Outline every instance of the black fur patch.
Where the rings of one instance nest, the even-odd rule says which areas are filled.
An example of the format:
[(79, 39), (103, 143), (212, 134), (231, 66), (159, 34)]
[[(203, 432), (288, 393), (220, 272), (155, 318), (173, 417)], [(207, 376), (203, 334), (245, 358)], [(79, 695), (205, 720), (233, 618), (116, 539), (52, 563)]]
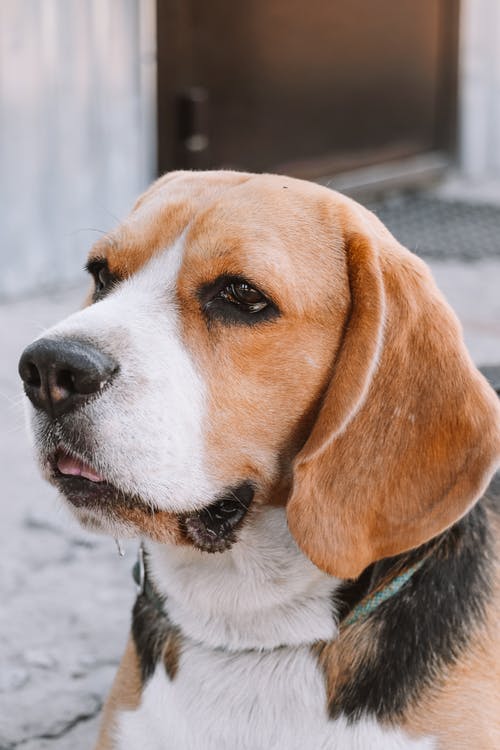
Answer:
[(179, 629), (171, 623), (165, 610), (164, 601), (151, 586), (150, 578), (146, 577), (147, 584), (143, 593), (139, 594), (133, 607), (132, 620), (132, 634), (140, 663), (142, 681), (144, 685), (152, 676), (160, 660), (164, 661), (166, 672), (170, 679), (174, 678), (177, 671), (180, 648), (181, 637)]
[(250, 506), (254, 496), (254, 488), (250, 482), (245, 482), (226, 492), (226, 493), (210, 505), (200, 511), (182, 516), (180, 526), (181, 530), (193, 545), (203, 551), (212, 553), (227, 551), (237, 540), (237, 531), (241, 526)]
[(424, 564), (395, 596), (380, 605), (369, 615), (368, 622), (373, 631), (373, 647), (364, 659), (360, 659), (355, 671), (341, 677), (329, 708), (331, 719), (343, 714), (352, 722), (369, 713), (380, 720), (397, 720), (424, 688), (434, 685), (447, 667), (453, 664), (463, 651), (476, 627), (484, 621), (486, 607), (491, 594), (493, 565), (491, 535), (487, 516), (489, 511), (500, 512), (500, 477), (496, 477), (485, 496), (464, 518), (438, 538), (411, 553), (376, 563), (372, 575), (371, 587), (377, 586), (380, 581), (393, 576), (428, 554)]

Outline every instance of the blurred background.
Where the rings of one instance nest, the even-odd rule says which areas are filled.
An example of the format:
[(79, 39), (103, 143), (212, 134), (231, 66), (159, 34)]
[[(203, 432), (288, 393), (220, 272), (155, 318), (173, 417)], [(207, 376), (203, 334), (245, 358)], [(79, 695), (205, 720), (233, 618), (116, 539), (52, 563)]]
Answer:
[(0, 0), (0, 410), (3, 493), (0, 586), (0, 750), (89, 749), (99, 710), (125, 641), (134, 589), (129, 574), (136, 548), (130, 544), (125, 564), (113, 552), (112, 541), (89, 536), (66, 518), (51, 489), (43, 484), (33, 466), (24, 427), (16, 364), (23, 347), (44, 327), (79, 306), (86, 283), (81, 269), (91, 243), (125, 216), (137, 196), (157, 174), (176, 168), (200, 169), (224, 167), (257, 171), (275, 171), (314, 180), (348, 193), (373, 209), (403, 243), (425, 258), (461, 320), (472, 356), (494, 382), (500, 377), (500, 2), (493, 0), (243, 0)]
[[(246, 0), (240, 2), (189, 0), (0, 0), (0, 232), (0, 300), (76, 279), (94, 230), (106, 230), (127, 212), (136, 195), (158, 174), (174, 168), (228, 168), (281, 172), (319, 181), (367, 199), (454, 178), (455, 197), (477, 196), (496, 203), (500, 178), (500, 3), (496, 0), (334, 0)], [(420, 219), (426, 206), (415, 208)]]

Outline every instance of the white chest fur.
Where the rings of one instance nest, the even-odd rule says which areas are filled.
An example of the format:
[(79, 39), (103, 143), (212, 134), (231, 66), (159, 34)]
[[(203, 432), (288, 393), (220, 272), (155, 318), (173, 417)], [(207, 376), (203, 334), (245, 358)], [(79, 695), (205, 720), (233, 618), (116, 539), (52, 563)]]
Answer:
[(309, 646), (317, 640), (335, 638), (332, 595), (338, 582), (318, 570), (299, 551), (287, 530), (283, 510), (267, 508), (247, 522), (238, 542), (231, 551), (220, 555), (209, 555), (187, 548), (155, 546), (150, 549), (152, 574), (159, 589), (168, 595), (168, 614), (183, 633), (183, 644), (178, 671), (172, 682), (167, 676), (162, 663), (146, 686), (139, 709), (119, 715), (117, 725), (117, 750), (300, 750), (401, 750), (405, 749), (426, 750), (434, 746), (429, 740), (413, 742), (397, 731), (385, 730), (369, 719), (351, 726), (343, 719), (328, 721), (324, 680)]

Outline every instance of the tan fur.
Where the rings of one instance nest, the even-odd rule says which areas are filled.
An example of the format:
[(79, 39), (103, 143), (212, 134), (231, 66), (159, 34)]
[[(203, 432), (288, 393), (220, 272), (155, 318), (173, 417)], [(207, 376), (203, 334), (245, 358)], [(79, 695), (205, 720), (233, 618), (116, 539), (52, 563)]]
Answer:
[(179, 663), (182, 641), (182, 637), (178, 628), (172, 627), (169, 631), (165, 643), (163, 653), (163, 660), (168, 677), (172, 680), (175, 678), (179, 667)]
[[(437, 750), (498, 750), (500, 746), (500, 710), (499, 705), (500, 681), (500, 568), (497, 564), (495, 575), (496, 584), (493, 591), (486, 622), (476, 633), (469, 648), (449, 671), (406, 715), (403, 726), (411, 734), (417, 736), (432, 734), (438, 738)], [(500, 555), (500, 524), (496, 523), (497, 554)]]
[(441, 691), (436, 690), (429, 694), (411, 713), (403, 723), (403, 727), (410, 735), (417, 736), (431, 735), (437, 737), (437, 750), (497, 750), (500, 746), (500, 720), (498, 695), (500, 687), (500, 650), (497, 636), (494, 650), (490, 639), (481, 634), (469, 653), (465, 654), (446, 678), (445, 686)]
[(132, 638), (128, 642), (112, 687), (105, 704), (102, 715), (100, 732), (95, 750), (112, 750), (114, 746), (113, 739), (116, 717), (120, 711), (136, 709), (140, 705), (142, 688), (138, 656)]
[(179, 519), (175, 514), (160, 510), (150, 511), (149, 509), (131, 508), (124, 506), (117, 512), (114, 507), (113, 513), (117, 515), (117, 520), (124, 523), (133, 529), (136, 533), (145, 534), (151, 539), (155, 541), (166, 542), (178, 544), (184, 543), (184, 538), (179, 527)]
[[(289, 528), (303, 550), (322, 569), (341, 578), (355, 578), (370, 562), (415, 548), (444, 530), (465, 513), (485, 489), (500, 455), (500, 410), (497, 397), (473, 365), (465, 349), (455, 316), (442, 298), (424, 264), (393, 241), (355, 235), (347, 243), (352, 293), (352, 312), (320, 415), (305, 447), (296, 459), (293, 492), (288, 504)], [(377, 339), (382, 343), (375, 354)]]
[[(110, 512), (110, 520), (119, 524), (121, 529), (125, 525), (130, 536), (146, 535), (155, 541), (166, 543), (181, 544), (187, 544), (185, 536), (181, 530), (178, 516), (173, 513), (161, 510), (155, 510), (145, 507), (132, 507), (125, 502), (121, 503), (118, 497), (113, 502), (112, 515)], [(85, 509), (82, 509), (79, 515), (79, 519), (87, 528), (99, 531), (100, 527), (96, 523), (94, 516), (86, 514)]]

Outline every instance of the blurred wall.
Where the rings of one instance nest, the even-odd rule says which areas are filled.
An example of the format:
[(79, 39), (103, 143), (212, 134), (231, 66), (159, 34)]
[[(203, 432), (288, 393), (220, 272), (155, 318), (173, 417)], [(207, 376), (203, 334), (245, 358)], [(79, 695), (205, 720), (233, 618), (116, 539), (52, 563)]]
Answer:
[(139, 192), (154, 177), (156, 168), (155, 128), (155, 0), (0, 0), (0, 298), (15, 296), (42, 287), (60, 286), (61, 281), (72, 281), (80, 274), (87, 249), (98, 236), (94, 230), (106, 230), (127, 212)]
[(460, 94), (461, 104), (460, 129), (461, 133), (460, 142), (461, 167), (467, 177), (477, 179), (500, 178), (500, 0), (462, 0), (461, 11), (461, 77)]

